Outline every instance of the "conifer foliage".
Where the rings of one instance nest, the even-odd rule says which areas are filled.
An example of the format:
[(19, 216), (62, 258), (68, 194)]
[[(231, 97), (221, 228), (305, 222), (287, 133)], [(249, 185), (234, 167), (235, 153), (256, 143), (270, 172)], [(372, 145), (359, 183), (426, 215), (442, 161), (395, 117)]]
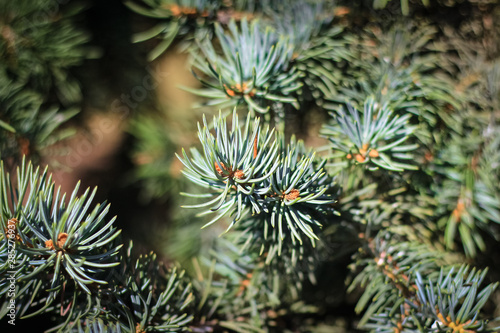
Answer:
[(0, 105), (1, 113), (0, 122), (1, 158), (21, 160), (23, 154), (37, 158), (41, 149), (70, 134), (70, 130), (57, 131), (55, 130), (78, 112), (82, 96), (78, 82), (70, 74), (69, 69), (82, 63), (84, 59), (90, 56), (90, 52), (86, 45), (90, 36), (75, 24), (74, 17), (83, 10), (82, 4), (75, 3), (62, 8), (55, 2), (43, 0), (29, 1), (24, 0), (19, 2), (3, 1), (0, 5), (0, 17), (1, 27), (0, 52), (2, 60), (0, 64)]
[[(493, 265), (500, 235), (500, 7), (493, 1), (388, 1), (266, 0), (262, 1), (174, 0), (128, 0), (123, 2), (137, 18), (151, 26), (131, 36), (137, 47), (149, 48), (148, 61), (158, 61), (167, 50), (186, 54), (198, 87), (182, 87), (196, 98), (202, 113), (197, 126), (198, 141), (175, 152), (165, 128), (145, 111), (129, 123), (133, 147), (132, 155), (162, 156), (135, 164), (137, 180), (148, 198), (167, 198), (182, 205), (178, 220), (172, 216), (167, 265), (154, 252), (138, 255), (132, 242), (123, 238), (117, 221), (129, 216), (109, 217), (110, 205), (95, 203), (97, 189), (81, 191), (78, 183), (68, 196), (57, 187), (48, 170), (35, 166), (44, 148), (69, 134), (58, 127), (78, 112), (81, 95), (78, 82), (71, 79), (70, 70), (89, 56), (86, 46), (90, 39), (73, 21), (83, 10), (76, 3), (47, 11), (48, 1), (4, 1), (0, 6), (0, 158), (0, 319), (7, 322), (49, 316), (54, 324), (50, 332), (406, 332), (458, 333), (499, 331), (497, 267)], [(182, 180), (176, 180), (167, 170), (178, 161), (182, 167)]]

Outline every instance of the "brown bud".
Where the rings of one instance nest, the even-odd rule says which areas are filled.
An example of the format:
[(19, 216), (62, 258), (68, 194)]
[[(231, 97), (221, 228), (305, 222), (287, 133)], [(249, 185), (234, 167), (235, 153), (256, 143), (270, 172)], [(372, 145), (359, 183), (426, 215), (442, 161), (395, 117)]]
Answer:
[(219, 164), (217, 162), (214, 162), (215, 168), (217, 173), (222, 176), (223, 174), (223, 172), (219, 166), (220, 163), (220, 165), (224, 170), (228, 170), (227, 169), (223, 162), (219, 162)]
[(375, 149), (371, 150), (370, 150), (368, 155), (370, 156), (368, 157), (375, 158), (379, 157), (379, 154), (377, 150)]
[(286, 200), (290, 200), (290, 201), (294, 200), (299, 197), (300, 193), (299, 190), (295, 189), (292, 189), (289, 193), (284, 195), (284, 197)]
[(236, 179), (241, 179), (245, 178), (245, 175), (243, 171), (241, 170), (236, 170), (234, 173), (234, 177), (238, 178)]
[[(66, 233), (61, 233), (58, 235), (57, 242), (57, 246), (60, 248), (62, 248), (66, 241), (68, 237), (68, 234)], [(51, 239), (50, 239), (45, 242), (45, 246), (53, 250), (55, 249), (53, 242)]]
[(365, 161), (365, 157), (359, 154), (356, 154), (355, 157), (357, 162), (362, 163)]
[(368, 151), (369, 145), (366, 143), (365, 142), (360, 150), (359, 148), (359, 153), (364, 156), (366, 155), (367, 149)]

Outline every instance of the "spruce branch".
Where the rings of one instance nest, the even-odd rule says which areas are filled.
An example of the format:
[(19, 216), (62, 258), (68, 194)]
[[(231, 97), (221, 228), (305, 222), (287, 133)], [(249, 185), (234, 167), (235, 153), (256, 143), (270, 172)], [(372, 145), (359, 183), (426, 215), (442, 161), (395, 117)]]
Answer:
[(440, 60), (445, 53), (436, 45), (438, 27), (425, 21), (421, 22), (401, 22), (397, 21), (384, 30), (379, 26), (369, 26), (357, 38), (350, 36), (348, 45), (352, 52), (352, 56), (338, 84), (332, 81), (332, 90), (327, 96), (332, 103), (325, 103), (324, 108), (335, 110), (340, 105), (351, 104), (356, 108), (361, 108), (363, 103), (372, 96), (379, 105), (386, 105), (400, 116), (410, 113), (416, 116), (411, 122), (419, 121), (419, 125), (415, 130), (415, 137), (430, 150), (435, 149), (436, 143), (442, 144), (444, 139), (439, 132), (445, 126), (460, 134), (461, 119), (460, 112), (464, 101), (464, 95), (456, 90), (447, 66)]
[[(43, 94), (47, 94), (55, 91), (60, 103), (66, 107), (80, 101), (81, 93), (78, 85), (68, 72), (70, 68), (82, 63), (84, 59), (91, 56), (91, 50), (86, 44), (89, 40), (89, 35), (81, 29), (76, 26), (72, 19), (83, 11), (84, 6), (76, 3), (55, 10), (46, 11), (47, 1), (41, 0), (28, 1), (24, 0), (16, 3), (4, 2), (0, 5), (0, 19), (1, 25), (0, 52), (6, 60), (0, 64), (1, 75), (7, 77), (15, 84), (21, 84), (25, 87)], [(10, 76), (4, 71), (11, 71), (16, 75)]]
[(328, 25), (333, 18), (333, 11), (331, 7), (331, 2), (323, 1), (287, 1), (282, 4), (276, 9), (270, 13), (270, 20), (269, 25), (274, 26), (278, 34), (288, 36), (290, 42), (294, 47), (294, 58), (300, 57), (302, 53), (307, 51), (311, 46), (312, 39), (318, 35), (323, 27)]
[(221, 53), (217, 52), (213, 42), (206, 39), (200, 42), (200, 55), (194, 55), (195, 60), (193, 66), (209, 79), (199, 77), (200, 81), (208, 88), (200, 90), (191, 91), (200, 96), (209, 98), (208, 105), (216, 105), (220, 107), (232, 107), (243, 103), (251, 111), (266, 113), (271, 105), (278, 102), (292, 104), (295, 108), (299, 107), (296, 99), (292, 94), (302, 86), (298, 80), (299, 74), (291, 64), (293, 53), (293, 46), (287, 37), (276, 33), (271, 27), (263, 25), (259, 20), (254, 20), (249, 24), (246, 19), (242, 19), (239, 29), (234, 20), (229, 23), (227, 32), (219, 25), (215, 24), (215, 33), (221, 48)]
[(59, 130), (61, 125), (78, 113), (82, 96), (78, 82), (72, 77), (70, 70), (92, 56), (91, 50), (88, 46), (89, 35), (75, 24), (74, 18), (84, 10), (81, 4), (74, 3), (63, 6), (57, 6), (57, 10), (47, 10), (48, 2), (44, 0), (27, 1), (23, 0), (15, 3), (3, 1), (0, 5), (0, 54), (3, 60), (0, 65), (0, 156), (5, 162), (10, 161), (15, 165), (21, 162), (23, 155), (28, 155), (34, 159), (38, 159), (42, 149), (72, 134), (72, 129)]
[(305, 92), (309, 90), (314, 103), (320, 106), (326, 105), (325, 101), (330, 100), (334, 100), (341, 103), (345, 102), (345, 96), (341, 92), (345, 86), (350, 86), (354, 85), (353, 73), (348, 73), (347, 68), (354, 72), (350, 67), (355, 63), (352, 36), (341, 26), (335, 25), (330, 27), (307, 42), (302, 42), (298, 45), (307, 45), (307, 48), (300, 49), (295, 60), (295, 65), (300, 73), (305, 87), (299, 92), (302, 98), (309, 98)]
[[(442, 163), (439, 167), (438, 171), (445, 176), (440, 186), (435, 189), (438, 199), (442, 204), (439, 208), (443, 215), (439, 221), (438, 225), (445, 228), (445, 241), (448, 248), (453, 248), (456, 238), (457, 231), (466, 254), (472, 257), (476, 255), (477, 250), (485, 251), (486, 249), (481, 230), (491, 230), (490, 222), (500, 223), (500, 195), (497, 187), (492, 184), (498, 183), (498, 167), (500, 160), (500, 155), (496, 152), (500, 149), (499, 140), (495, 137), (478, 135), (476, 131), (471, 131), (466, 141), (458, 136), (453, 136), (448, 145), (441, 153), (440, 159)], [(485, 134), (489, 133), (485, 130)]]
[[(107, 283), (103, 278), (110, 269), (119, 264), (117, 254), (121, 245), (114, 242), (121, 232), (113, 227), (114, 218), (107, 222), (106, 216), (110, 206), (97, 205), (90, 211), (90, 207), (95, 194), (95, 189), (92, 193), (88, 190), (81, 196), (77, 197), (78, 185), (69, 198), (58, 190), (45, 169), (41, 174), (39, 169), (34, 170), (32, 163), (24, 164), (17, 170), (17, 189), (12, 186), (13, 180), (1, 164), (1, 184), (0, 203), (2, 234), (3, 243), (15, 242), (17, 268), (15, 272), (16, 280), (24, 292), (20, 294), (18, 312), (23, 315), (34, 306), (40, 306), (31, 315), (44, 312), (61, 294), (64, 298), (65, 289), (80, 291), (90, 294), (93, 286)], [(13, 269), (4, 262), (2, 275)]]
[(131, 254), (132, 242), (127, 252), (118, 278), (125, 280), (124, 286), (118, 289), (116, 294), (120, 304), (126, 304), (117, 309), (122, 315), (122, 325), (133, 322), (135, 331), (145, 332), (149, 331), (162, 332), (179, 332), (188, 330), (188, 324), (194, 319), (193, 310), (194, 297), (190, 281), (184, 271), (174, 266), (169, 268), (162, 262), (158, 261), (156, 255), (152, 252), (146, 255), (141, 255), (134, 261)]
[(418, 166), (394, 160), (410, 160), (414, 158), (410, 152), (418, 147), (414, 144), (404, 144), (415, 131), (415, 127), (408, 125), (410, 115), (398, 116), (392, 116), (393, 112), (387, 105), (380, 106), (373, 98), (369, 98), (364, 104), (364, 113), (360, 116), (359, 111), (348, 105), (349, 115), (342, 109), (338, 110), (336, 115), (332, 114), (336, 121), (334, 125), (325, 125), (322, 132), (329, 140), (334, 151), (330, 157), (343, 159), (331, 165), (345, 168), (352, 163), (366, 164), (371, 165), (370, 170), (374, 170), (380, 167), (391, 171), (416, 170)]
[(313, 152), (305, 153), (301, 145), (292, 141), (291, 145), (285, 147), (282, 137), (278, 140), (270, 129), (261, 130), (259, 126), (260, 119), (255, 119), (251, 128), (251, 119), (248, 115), (244, 128), (239, 126), (236, 112), (233, 112), (232, 128), (228, 131), (226, 121), (221, 115), (214, 119), (215, 135), (211, 133), (205, 118), (203, 128), (199, 127), (199, 135), (203, 148), (203, 152), (191, 148), (191, 159), (183, 149), (182, 157), (178, 157), (186, 168), (183, 172), (188, 179), (215, 192), (216, 193), (191, 196), (211, 199), (204, 203), (186, 207), (193, 208), (213, 207), (200, 215), (215, 213), (215, 217), (204, 226), (210, 225), (225, 216), (234, 216), (228, 230), (235, 226), (239, 229), (237, 221), (246, 219), (246, 214), (250, 212), (257, 219), (254, 227), (245, 226), (249, 234), (264, 240), (271, 236), (272, 242), (281, 248), (284, 239), (290, 237), (292, 244), (303, 244), (301, 235), (305, 235), (313, 244), (317, 238), (316, 231), (322, 226), (322, 220), (334, 210), (328, 205), (334, 202), (334, 198), (326, 192), (332, 187), (322, 168), (325, 162), (315, 164)]
[(469, 270), (467, 266), (443, 266), (443, 255), (422, 245), (408, 242), (398, 243), (391, 234), (383, 232), (368, 242), (368, 258), (363, 260), (365, 266), (362, 272), (356, 276), (350, 287), (351, 291), (359, 284), (366, 287), (356, 307), (356, 312), (367, 308), (359, 325), (373, 332), (415, 332), (419, 331), (432, 332), (489, 332), (493, 330), (487, 325), (488, 321), (481, 318), (480, 311), (499, 283), (490, 284), (482, 289), (478, 289), (486, 275), (486, 271)]
[[(355, 310), (359, 313), (366, 309), (359, 325), (364, 327), (375, 314), (397, 312), (401, 306), (407, 307), (405, 300), (414, 300), (417, 291), (414, 280), (416, 272), (419, 271), (423, 274), (431, 273), (439, 267), (436, 263), (440, 256), (438, 252), (429, 250), (428, 246), (409, 242), (399, 242), (399, 236), (386, 232), (381, 232), (375, 237), (367, 242), (367, 247), (360, 252), (353, 267), (364, 267), (353, 280), (348, 290), (352, 292), (357, 286), (365, 287), (363, 294), (359, 300)], [(363, 255), (367, 255), (367, 259), (361, 259)]]
[(428, 278), (426, 282), (421, 274), (417, 271), (416, 282), (420, 307), (418, 310), (421, 322), (422, 324), (426, 324), (428, 332), (447, 332), (451, 330), (461, 332), (473, 331), (480, 332), (492, 331), (486, 327), (487, 322), (479, 318), (479, 313), (492, 293), (497, 288), (498, 283), (489, 284), (481, 289), (480, 286), (483, 282), (486, 276), (487, 270), (482, 271), (474, 269), (470, 270), (467, 266), (463, 265), (456, 270), (452, 268), (447, 272), (442, 268), (438, 278), (434, 279)]
[[(186, 330), (194, 315), (191, 306), (194, 300), (190, 280), (183, 271), (175, 267), (168, 268), (156, 258), (154, 252), (134, 260), (131, 244), (126, 251), (120, 251), (119, 236), (121, 231), (113, 226), (115, 219), (106, 219), (110, 205), (96, 205), (92, 210), (91, 205), (96, 192), (88, 190), (78, 197), (78, 184), (69, 197), (55, 189), (55, 185), (46, 169), (42, 172), (30, 163), (24, 164), (17, 171), (17, 177), (13, 178), (1, 166), (0, 179), (1, 242), (0, 247), (0, 294), (3, 305), (8, 303), (9, 281), (6, 277), (14, 274), (16, 285), (15, 311), (22, 319), (41, 314), (58, 313), (61, 323), (49, 331), (79, 332), (91, 330), (96, 327), (101, 331), (146, 331), (177, 332)], [(2, 305), (0, 316), (4, 317), (9, 309)]]
[(143, 4), (139, 5), (136, 1), (126, 1), (125, 5), (138, 14), (160, 20), (160, 23), (158, 23), (148, 30), (138, 33), (133, 36), (133, 42), (140, 42), (155, 38), (160, 38), (163, 40), (148, 54), (148, 60), (153, 61), (166, 51), (171, 44), (178, 38), (182, 38), (183, 48), (187, 48), (192, 47), (194, 36), (201, 38), (212, 35), (212, 25), (221, 4), (217, 1), (209, 0), (177, 0), (173, 1), (163, 0), (140, 0)]
[(193, 329), (205, 326), (219, 326), (238, 332), (265, 332), (268, 328), (281, 329), (278, 317), (293, 316), (295, 312), (301, 312), (300, 297), (304, 282), (309, 279), (314, 284), (314, 255), (315, 249), (303, 247), (300, 249), (301, 255), (294, 255), (295, 249), (288, 247), (286, 253), (270, 261), (267, 253), (263, 256), (258, 255), (258, 246), (242, 247), (245, 240), (241, 232), (233, 232), (226, 238), (218, 238), (208, 253), (193, 261), (197, 279), (193, 280), (194, 287), (200, 294), (204, 295), (199, 306), (203, 321), (193, 325)]

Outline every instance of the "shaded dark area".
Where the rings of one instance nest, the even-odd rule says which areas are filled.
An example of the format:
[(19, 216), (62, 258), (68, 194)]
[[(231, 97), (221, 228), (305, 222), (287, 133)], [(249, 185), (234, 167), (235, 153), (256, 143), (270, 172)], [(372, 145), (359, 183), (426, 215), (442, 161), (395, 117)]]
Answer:
[(84, 11), (83, 24), (92, 37), (90, 45), (95, 48), (99, 58), (86, 60), (85, 64), (76, 70), (76, 74), (81, 81), (85, 95), (84, 100), (86, 107), (108, 108), (112, 101), (113, 96), (118, 97), (124, 93), (129, 91), (136, 85), (140, 85), (142, 77), (147, 73), (145, 69), (148, 64), (145, 59), (145, 48), (132, 43), (131, 39), (134, 23), (137, 18), (124, 6), (123, 1), (117, 0), (100, 1), (96, 0), (89, 0), (88, 9)]
[[(147, 46), (131, 43), (132, 32), (147, 23), (145, 19), (132, 13), (120, 0), (101, 1), (97, 0), (89, 0), (89, 5), (84, 15), (82, 23), (92, 36), (90, 45), (97, 50), (99, 57), (95, 59), (89, 59), (74, 72), (82, 84), (84, 95), (84, 110), (76, 120), (80, 120), (95, 108), (119, 116), (115, 121), (125, 123), (142, 109), (152, 109), (155, 91), (148, 91), (148, 95), (139, 101), (130, 96), (135, 87), (141, 87), (144, 77), (151, 76), (154, 72), (153, 65), (146, 61)], [(125, 244), (130, 239), (136, 240), (142, 252), (149, 252), (153, 248), (141, 248), (141, 244), (151, 244), (151, 230), (155, 229), (153, 222), (159, 219), (154, 213), (160, 208), (153, 203), (141, 205), (139, 198), (140, 188), (138, 183), (132, 184), (134, 166), (130, 159), (130, 152), (134, 143), (130, 135), (124, 133), (124, 138), (106, 160), (106, 165), (95, 164), (93, 168), (75, 170), (82, 181), (82, 191), (88, 187), (99, 186), (95, 202), (106, 202), (111, 204), (110, 216), (118, 215), (117, 226), (122, 229), (122, 236)]]

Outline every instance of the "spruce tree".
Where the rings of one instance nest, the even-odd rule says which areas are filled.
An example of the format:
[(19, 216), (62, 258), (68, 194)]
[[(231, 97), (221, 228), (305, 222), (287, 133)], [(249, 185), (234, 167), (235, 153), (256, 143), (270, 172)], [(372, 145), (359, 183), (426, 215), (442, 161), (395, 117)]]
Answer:
[[(149, 50), (143, 61), (154, 62), (168, 53), (188, 56), (190, 69), (200, 85), (180, 88), (196, 97), (191, 120), (197, 118), (197, 137), (182, 145), (170, 134), (181, 121), (150, 110), (161, 106), (146, 105), (127, 119), (132, 177), (144, 200), (159, 202), (169, 236), (160, 253), (139, 251), (117, 225), (131, 216), (111, 216), (108, 202), (96, 203), (98, 188), (82, 190), (79, 183), (66, 195), (50, 175), (57, 165), (42, 166), (48, 148), (72, 134), (68, 121), (80, 111), (86, 86), (71, 74), (91, 56), (92, 36), (78, 23), (85, 8), (75, 1), (1, 1), (0, 6), (0, 159), (0, 317), (9, 331), (22, 321), (52, 320), (51, 332), (450, 332), (499, 332), (497, 251), (500, 232), (500, 8), (496, 1), (381, 1), (275, 0), (253, 1), (185, 0), (127, 0), (123, 2), (137, 23), (131, 46)], [(153, 239), (155, 231), (146, 219), (141, 222)], [(181, 178), (171, 172), (176, 163), (183, 169)]]

